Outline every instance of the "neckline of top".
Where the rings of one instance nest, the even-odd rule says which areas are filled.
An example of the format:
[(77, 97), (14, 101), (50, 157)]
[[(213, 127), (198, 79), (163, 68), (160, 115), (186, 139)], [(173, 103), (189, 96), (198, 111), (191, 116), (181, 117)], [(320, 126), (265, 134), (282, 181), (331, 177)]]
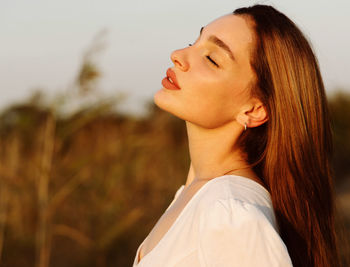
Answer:
[[(228, 174), (216, 177), (215, 177), (209, 180), (203, 185), (202, 186), (196, 193), (198, 193), (202, 187), (205, 187), (205, 185), (211, 182), (213, 181), (211, 180), (215, 180), (217, 181), (222, 180), (222, 178), (232, 177), (241, 182), (239, 183), (243, 183), (251, 188), (257, 189), (259, 192), (257, 193), (260, 193), (269, 199), (271, 198), (271, 194), (270, 193), (264, 186), (250, 178), (243, 176), (232, 174)], [(183, 185), (181, 185), (179, 189), (181, 189), (179, 193), (180, 195), (181, 191), (186, 187), (183, 183)], [(195, 196), (194, 194), (192, 198)]]
[[(228, 175), (224, 175), (217, 177), (215, 177), (211, 179), (202, 185), (195, 193), (184, 207), (167, 231), (158, 242), (147, 254), (143, 256), (141, 260), (138, 262), (140, 250), (141, 249), (143, 244), (147, 237), (145, 238), (141, 244), (140, 244), (136, 254), (136, 263), (135, 267), (137, 267), (146, 259), (150, 257), (150, 255), (154, 253), (154, 252), (167, 237), (174, 228), (179, 220), (180, 219), (191, 204), (200, 194), (207, 186), (209, 184), (213, 183), (213, 181), (218, 181), (224, 179), (222, 178), (232, 177), (239, 180), (247, 185), (251, 187), (254, 187), (260, 191), (264, 196), (268, 197), (271, 195), (270, 194), (267, 189), (257, 182), (249, 178), (242, 176), (230, 174), (226, 174)], [(177, 195), (181, 193), (185, 186), (181, 185), (182, 186), (178, 189), (181, 189), (179, 193)]]

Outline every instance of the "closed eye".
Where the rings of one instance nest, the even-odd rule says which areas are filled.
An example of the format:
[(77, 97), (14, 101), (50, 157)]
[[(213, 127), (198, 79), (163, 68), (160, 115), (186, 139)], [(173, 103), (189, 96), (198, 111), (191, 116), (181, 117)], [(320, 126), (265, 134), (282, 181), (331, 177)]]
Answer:
[(210, 56), (206, 56), (207, 59), (213, 64), (217, 67), (219, 67), (219, 66)]

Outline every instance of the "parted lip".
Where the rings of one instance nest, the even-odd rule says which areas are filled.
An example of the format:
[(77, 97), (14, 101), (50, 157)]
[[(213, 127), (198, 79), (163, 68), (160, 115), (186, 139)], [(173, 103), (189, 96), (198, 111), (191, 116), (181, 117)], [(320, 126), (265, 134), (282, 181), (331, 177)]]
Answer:
[(172, 81), (175, 86), (180, 89), (180, 87), (177, 82), (176, 76), (174, 72), (171, 68), (168, 68), (167, 72), (166, 73), (167, 77), (171, 78)]

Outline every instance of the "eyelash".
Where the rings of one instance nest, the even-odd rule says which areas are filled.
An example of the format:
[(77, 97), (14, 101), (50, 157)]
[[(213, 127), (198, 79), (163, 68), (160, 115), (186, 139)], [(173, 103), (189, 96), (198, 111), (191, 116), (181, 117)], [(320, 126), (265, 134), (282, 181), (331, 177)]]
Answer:
[[(217, 67), (219, 67), (219, 66), (210, 56), (206, 56), (206, 57), (211, 63)], [(187, 44), (190, 46), (192, 46), (192, 44)]]
[(217, 67), (220, 67), (218, 65), (210, 56), (206, 56), (207, 59), (213, 64)]

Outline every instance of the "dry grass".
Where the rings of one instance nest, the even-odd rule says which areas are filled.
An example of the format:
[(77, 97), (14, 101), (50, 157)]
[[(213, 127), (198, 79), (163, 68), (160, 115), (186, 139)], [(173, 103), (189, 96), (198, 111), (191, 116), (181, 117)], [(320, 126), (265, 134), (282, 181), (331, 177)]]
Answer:
[(72, 115), (63, 119), (55, 116), (52, 110), (23, 105), (4, 112), (2, 119), (0, 147), (1, 192), (0, 197), (0, 249), (1, 261), (4, 266), (36, 266), (40, 267), (53, 266), (127, 266), (138, 242), (153, 225), (154, 221), (170, 200), (175, 189), (183, 182), (189, 162), (183, 122), (165, 113), (157, 111), (149, 118), (140, 120), (124, 117), (96, 107)]

